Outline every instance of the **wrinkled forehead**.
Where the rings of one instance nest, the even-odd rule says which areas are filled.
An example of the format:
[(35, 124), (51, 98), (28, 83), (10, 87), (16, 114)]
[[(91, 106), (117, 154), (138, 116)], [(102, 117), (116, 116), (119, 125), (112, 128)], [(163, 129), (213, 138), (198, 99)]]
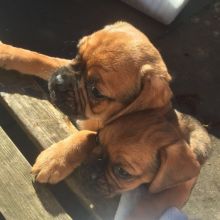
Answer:
[[(148, 155), (149, 151), (153, 151), (157, 149), (152, 147), (151, 141), (146, 142), (142, 139), (141, 141), (141, 133), (139, 134), (137, 133), (139, 132), (134, 129), (130, 129), (123, 127), (119, 127), (111, 126), (110, 128), (101, 130), (99, 134), (99, 140), (103, 147), (105, 153), (106, 152), (109, 156), (110, 154), (110, 159), (115, 163), (125, 161), (123, 162), (127, 161), (127, 155), (130, 161), (130, 162), (135, 163), (135, 161), (139, 159), (138, 158), (143, 156), (146, 158), (146, 154), (147, 155)], [(128, 127), (129, 125), (129, 121), (127, 125)]]
[(105, 146), (106, 153), (108, 157), (108, 160), (111, 165), (120, 165), (126, 169), (131, 174), (133, 174), (137, 176), (140, 175), (140, 176), (147, 172), (147, 173), (152, 172), (156, 169), (157, 165), (157, 149), (149, 146), (151, 145), (145, 146), (139, 142), (139, 143), (130, 140), (129, 142), (127, 141), (119, 143), (112, 144), (110, 143), (109, 145)]
[(174, 127), (166, 118), (156, 113), (151, 114), (147, 112), (143, 111), (144, 112), (139, 112), (128, 115), (123, 116), (101, 130), (99, 136), (101, 142), (109, 148), (109, 150), (114, 151), (122, 150), (127, 151), (142, 151), (140, 152), (158, 151), (160, 148), (168, 145), (174, 141), (179, 138), (179, 136)]
[(133, 47), (129, 42), (133, 41), (130, 35), (124, 32), (116, 31), (114, 32), (108, 31), (104, 29), (82, 39), (79, 44), (79, 54), (86, 67), (87, 73), (87, 78), (98, 78), (101, 85), (105, 87), (100, 89), (106, 91), (111, 97), (115, 97), (115, 88), (117, 91), (117, 95), (120, 100), (127, 100), (131, 96), (139, 89), (140, 85), (140, 76), (139, 72), (140, 68), (140, 65), (138, 65), (137, 58), (130, 48)]
[(132, 56), (129, 49), (130, 48), (129, 43), (130, 41), (130, 43), (134, 40), (125, 32), (110, 32), (105, 30), (101, 30), (101, 31), (96, 32), (89, 36), (84, 37), (79, 43), (79, 54), (81, 55), (82, 59), (87, 61), (87, 66), (97, 65), (97, 64), (101, 63), (106, 66), (110, 65), (109, 64), (110, 59), (114, 65), (115, 68), (117, 68), (117, 63), (123, 64), (123, 61), (129, 62), (129, 58), (130, 60)]

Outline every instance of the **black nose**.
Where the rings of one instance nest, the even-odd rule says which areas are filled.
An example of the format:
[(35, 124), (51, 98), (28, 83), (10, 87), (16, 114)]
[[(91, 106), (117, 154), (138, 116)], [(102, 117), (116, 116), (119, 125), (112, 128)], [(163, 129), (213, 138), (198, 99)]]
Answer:
[(52, 91), (59, 92), (64, 92), (68, 90), (71, 85), (72, 85), (76, 78), (75, 75), (76, 75), (73, 68), (66, 66), (58, 69), (52, 76), (49, 81), (48, 87), (50, 92)]
[(54, 80), (55, 88), (59, 90), (60, 92), (64, 92), (67, 91), (71, 83), (69, 81), (67, 75), (61, 74), (57, 74), (56, 76), (55, 74)]
[(64, 84), (64, 77), (65, 79), (64, 75), (60, 74), (58, 74), (57, 76), (56, 74), (54, 81), (55, 79), (55, 83), (58, 85), (60, 85)]
[(94, 171), (90, 173), (90, 177), (91, 181), (96, 181), (98, 179), (99, 175), (99, 173), (98, 173)]
[(61, 74), (55, 74), (52, 78), (49, 85), (49, 90), (53, 90), (57, 91), (64, 92), (68, 90), (71, 84), (70, 80), (69, 80), (67, 75)]
[(99, 180), (100, 176), (103, 176), (105, 172), (107, 166), (107, 162), (106, 159), (102, 158), (96, 158), (98, 159), (91, 164), (90, 165), (90, 172), (89, 172), (90, 174), (89, 175), (91, 180), (93, 181), (97, 181), (98, 178)]

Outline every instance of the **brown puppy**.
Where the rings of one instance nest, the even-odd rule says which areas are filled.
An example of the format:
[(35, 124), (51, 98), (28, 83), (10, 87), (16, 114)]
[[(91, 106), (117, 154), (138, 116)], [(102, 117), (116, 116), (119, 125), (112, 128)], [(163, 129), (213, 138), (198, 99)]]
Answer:
[(122, 116), (110, 124), (101, 129), (99, 134), (99, 138), (104, 154), (107, 159), (103, 168), (103, 172), (99, 172), (98, 181), (100, 190), (108, 196), (112, 195), (133, 189), (144, 183), (148, 189), (149, 193), (143, 196), (138, 206), (134, 210), (131, 219), (157, 219), (166, 208), (174, 206), (180, 208), (184, 205), (187, 200), (196, 181), (201, 166), (205, 161), (210, 150), (210, 142), (208, 134), (197, 121), (188, 115), (184, 115), (171, 109), (165, 109), (166, 113), (161, 111), (161, 108), (156, 110), (147, 110)]
[(41, 153), (37, 159), (32, 171), (36, 176), (36, 181), (43, 182), (55, 183), (66, 177), (81, 163), (87, 158), (97, 145), (102, 146), (103, 152), (107, 159), (102, 174), (96, 178), (100, 189), (105, 194), (109, 196), (132, 189), (142, 184), (147, 184), (150, 192), (133, 213), (132, 219), (155, 219), (167, 208), (171, 206), (181, 207), (187, 200), (200, 169), (200, 165), (205, 161), (209, 148), (209, 136), (198, 123), (177, 113), (172, 109), (170, 101), (172, 94), (169, 85), (171, 78), (160, 55), (145, 35), (126, 22), (118, 22), (79, 40), (77, 57), (71, 61), (63, 59), (49, 57), (3, 44), (0, 44), (0, 66), (9, 69), (14, 69), (24, 73), (38, 76), (44, 79), (49, 79), (49, 87), (52, 100), (66, 113), (71, 117), (80, 119), (79, 124), (81, 131), (54, 145)]

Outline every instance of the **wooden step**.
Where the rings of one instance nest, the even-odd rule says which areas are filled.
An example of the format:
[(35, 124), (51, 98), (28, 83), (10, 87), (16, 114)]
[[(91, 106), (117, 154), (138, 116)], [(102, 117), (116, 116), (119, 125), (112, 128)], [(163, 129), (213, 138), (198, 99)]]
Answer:
[(0, 163), (1, 167), (0, 172), (0, 204), (1, 212), (5, 219), (22, 219), (29, 219), (34, 220), (45, 219), (70, 220), (71, 218), (64, 210), (57, 201), (53, 195), (45, 186), (37, 184), (32, 184), (32, 179), (30, 173), (31, 166), (26, 160), (6, 134), (0, 126)]
[[(21, 75), (14, 72), (8, 71), (0, 70), (0, 102), (6, 107), (8, 111), (17, 121), (21, 127), (34, 143), (30, 148), (37, 147), (41, 150), (48, 147), (52, 144), (63, 139), (73, 132), (77, 131), (76, 129), (67, 118), (52, 105), (47, 99), (47, 95), (44, 91), (34, 79), (30, 77)], [(118, 198), (114, 199), (105, 199), (95, 194), (90, 187), (86, 186), (86, 180), (83, 179), (82, 175), (77, 175), (81, 172), (75, 172), (72, 176), (66, 179), (65, 181), (68, 186), (78, 197), (84, 206), (88, 209), (95, 219), (101, 219), (108, 220), (113, 219), (118, 202)]]

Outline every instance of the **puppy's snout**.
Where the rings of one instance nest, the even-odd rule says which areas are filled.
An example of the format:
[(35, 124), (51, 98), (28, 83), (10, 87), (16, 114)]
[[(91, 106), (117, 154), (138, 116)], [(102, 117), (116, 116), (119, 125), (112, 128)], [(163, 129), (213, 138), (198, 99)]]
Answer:
[(49, 86), (49, 91), (60, 92), (66, 92), (69, 88), (74, 86), (77, 79), (75, 71), (70, 67), (61, 67), (53, 74), (49, 81), (48, 88)]
[(99, 176), (97, 172), (93, 172), (90, 174), (90, 178), (92, 181), (96, 181), (97, 180)]
[(70, 85), (69, 81), (68, 80), (66, 75), (62, 74), (59, 74), (55, 76), (54, 79), (54, 83), (53, 81), (54, 85), (54, 88), (58, 89), (59, 91), (63, 92), (67, 91)]
[(86, 162), (85, 165), (86, 169), (85, 170), (87, 178), (88, 176), (89, 182), (93, 182), (95, 185), (98, 178), (99, 180), (100, 176), (103, 176), (107, 165), (107, 162), (103, 155), (104, 154), (97, 155), (93, 152), (90, 157)]

